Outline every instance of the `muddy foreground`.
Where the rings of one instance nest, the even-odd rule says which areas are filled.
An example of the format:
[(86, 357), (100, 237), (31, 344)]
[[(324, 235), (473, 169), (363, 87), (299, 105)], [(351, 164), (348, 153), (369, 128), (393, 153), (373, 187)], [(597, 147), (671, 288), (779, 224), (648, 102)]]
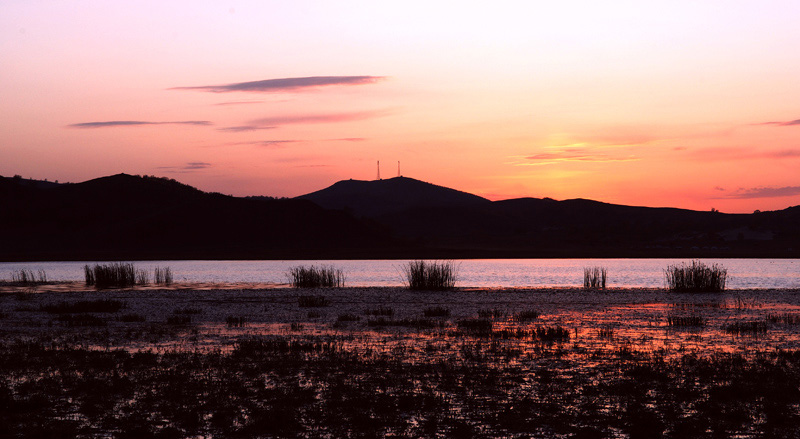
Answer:
[(0, 294), (0, 407), (0, 437), (38, 435), (74, 437), (386, 437), (793, 437), (800, 422), (800, 290), (753, 290), (691, 295), (654, 290), (505, 289), (500, 290), (463, 289), (447, 292), (413, 292), (400, 288), (293, 289), (280, 286), (180, 286), (170, 290), (152, 289), (85, 291), (77, 284), (53, 289), (8, 288)]

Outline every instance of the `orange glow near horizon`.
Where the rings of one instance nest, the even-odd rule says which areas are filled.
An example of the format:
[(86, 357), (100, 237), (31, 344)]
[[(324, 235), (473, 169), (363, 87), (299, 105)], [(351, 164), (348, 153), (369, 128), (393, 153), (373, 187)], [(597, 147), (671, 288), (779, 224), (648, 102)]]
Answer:
[[(374, 179), (376, 161), (402, 163), (403, 175), (498, 200), (518, 197), (587, 198), (611, 203), (748, 213), (800, 205), (800, 59), (794, 54), (800, 42), (800, 4), (786, 0), (747, 5), (718, 1), (633, 2), (617, 0), (601, 4), (578, 0), (546, 5), (513, 2), (444, 4), (414, 1), (391, 5), (345, 0), (334, 4), (300, 1), (287, 4), (247, 1), (229, 5), (145, 2), (138, 5), (10, 2), (0, 4), (0, 90), (0, 174), (75, 182), (121, 172), (171, 177), (204, 190), (237, 195), (299, 196), (345, 179)], [(394, 164), (383, 175), (394, 176)]]

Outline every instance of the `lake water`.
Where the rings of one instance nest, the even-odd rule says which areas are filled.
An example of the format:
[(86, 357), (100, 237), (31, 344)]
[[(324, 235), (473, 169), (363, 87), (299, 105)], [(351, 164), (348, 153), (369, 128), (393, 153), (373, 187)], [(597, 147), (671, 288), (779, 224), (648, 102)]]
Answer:
[[(608, 287), (642, 287), (659, 288), (664, 286), (664, 269), (670, 265), (690, 263), (691, 259), (493, 259), (489, 260), (456, 260), (458, 287), (559, 287), (582, 286), (584, 267), (600, 266), (608, 268)], [(305, 261), (293, 260), (289, 261), (133, 261), (137, 267), (151, 272), (156, 267), (171, 267), (175, 281), (200, 282), (255, 282), (284, 283), (288, 281), (287, 271), (290, 267), (316, 265), (334, 266), (345, 271), (345, 286), (402, 286), (404, 282), (403, 270), (406, 260), (369, 260)], [(800, 259), (704, 259), (705, 264), (720, 264), (728, 270), (727, 288), (800, 288)], [(0, 263), (0, 279), (10, 280), (13, 272), (22, 269), (45, 270), (48, 280), (82, 281), (84, 264), (109, 263), (101, 261), (81, 262), (46, 262)]]

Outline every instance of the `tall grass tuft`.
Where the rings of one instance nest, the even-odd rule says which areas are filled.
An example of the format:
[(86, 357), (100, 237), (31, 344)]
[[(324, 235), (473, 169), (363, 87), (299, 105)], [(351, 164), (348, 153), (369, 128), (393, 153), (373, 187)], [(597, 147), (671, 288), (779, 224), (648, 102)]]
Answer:
[(452, 261), (432, 262), (428, 262), (421, 260), (408, 262), (403, 268), (409, 290), (445, 290), (454, 289), (456, 282), (456, 269), (455, 265)]
[(725, 288), (727, 273), (727, 269), (720, 265), (716, 264), (708, 266), (699, 261), (692, 261), (691, 265), (685, 264), (670, 266), (665, 270), (666, 284), (668, 290), (678, 292), (722, 292)]
[(706, 325), (706, 320), (702, 316), (698, 315), (688, 315), (684, 316), (669, 314), (667, 317), (667, 326), (672, 328), (683, 327), (702, 327)]
[(338, 287), (344, 286), (344, 274), (342, 270), (329, 266), (316, 267), (312, 266), (308, 267), (302, 266), (290, 268), (289, 273), (291, 280), (291, 285), (296, 288)]
[(173, 274), (170, 267), (160, 268), (162, 267), (156, 267), (154, 271), (154, 283), (160, 285), (171, 285), (173, 282)]
[(149, 276), (147, 271), (143, 269), (136, 269), (136, 280), (135, 284), (138, 285), (145, 285), (149, 283)]
[(603, 267), (588, 267), (584, 269), (584, 289), (605, 289), (607, 280), (607, 268)]
[(13, 283), (17, 283), (23, 285), (28, 285), (40, 283), (46, 283), (47, 279), (46, 272), (42, 269), (37, 270), (35, 274), (32, 270), (28, 269), (20, 269), (12, 272), (11, 278)]
[(97, 288), (121, 287), (126, 287), (141, 284), (146, 284), (148, 280), (147, 272), (143, 270), (137, 270), (132, 263), (110, 263), (112, 264), (95, 265), (91, 267), (85, 264), (84, 269), (86, 285), (93, 285)]

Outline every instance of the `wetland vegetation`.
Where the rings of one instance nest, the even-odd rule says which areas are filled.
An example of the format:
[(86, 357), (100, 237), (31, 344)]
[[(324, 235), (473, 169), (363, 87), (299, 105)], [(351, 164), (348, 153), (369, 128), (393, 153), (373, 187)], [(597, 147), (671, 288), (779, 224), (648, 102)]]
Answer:
[(800, 299), (797, 290), (728, 290), (687, 294), (658, 289), (580, 288), (512, 289), (449, 288), (434, 293), (403, 288), (283, 288), (252, 290), (144, 290), (132, 289), (41, 292), (20, 285), (20, 291), (0, 293), (0, 437), (110, 437), (114, 438), (259, 437), (552, 437), (575, 438), (794, 437), (800, 418)]

